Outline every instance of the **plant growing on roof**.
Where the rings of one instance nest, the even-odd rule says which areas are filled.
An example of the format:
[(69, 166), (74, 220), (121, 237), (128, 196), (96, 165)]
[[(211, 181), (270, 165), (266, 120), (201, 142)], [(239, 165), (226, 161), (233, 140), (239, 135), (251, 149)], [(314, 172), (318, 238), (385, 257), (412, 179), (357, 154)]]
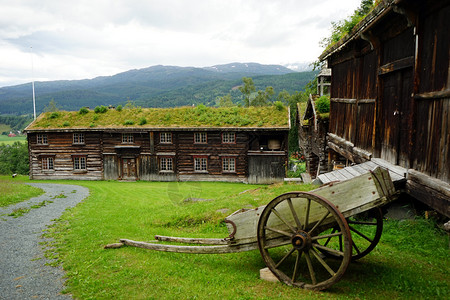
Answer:
[(330, 100), (329, 96), (323, 95), (325, 96), (321, 96), (315, 103), (316, 108), (318, 113), (328, 113), (330, 110)]
[(78, 113), (81, 115), (87, 114), (89, 111), (86, 107), (82, 107), (82, 109), (81, 107)]
[(106, 113), (108, 110), (109, 109), (105, 106), (102, 105), (100, 106), (95, 107), (94, 112), (97, 113)]

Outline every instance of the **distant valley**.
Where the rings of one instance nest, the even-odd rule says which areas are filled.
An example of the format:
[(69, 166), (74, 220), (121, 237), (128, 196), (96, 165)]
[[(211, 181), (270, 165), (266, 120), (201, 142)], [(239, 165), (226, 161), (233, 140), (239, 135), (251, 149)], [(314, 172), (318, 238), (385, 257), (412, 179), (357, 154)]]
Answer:
[[(234, 63), (203, 68), (168, 66), (159, 65), (141, 69), (131, 70), (111, 76), (102, 76), (91, 79), (77, 80), (67, 80), (40, 82), (35, 82), (36, 102), (37, 113), (41, 113), (53, 98), (59, 108), (65, 110), (77, 110), (83, 106), (94, 107), (100, 105), (113, 105), (124, 104), (130, 100), (143, 107), (170, 107), (197, 104), (214, 105), (216, 97), (231, 94), (234, 100), (239, 99), (241, 94), (236, 87), (242, 84), (242, 77), (252, 77), (257, 90), (263, 90), (267, 86), (273, 86), (276, 95), (284, 89), (290, 93), (301, 90), (318, 73), (312, 71), (296, 72), (280, 65), (265, 65), (254, 63)], [(0, 114), (20, 115), (32, 112), (32, 94), (31, 83), (0, 88)]]

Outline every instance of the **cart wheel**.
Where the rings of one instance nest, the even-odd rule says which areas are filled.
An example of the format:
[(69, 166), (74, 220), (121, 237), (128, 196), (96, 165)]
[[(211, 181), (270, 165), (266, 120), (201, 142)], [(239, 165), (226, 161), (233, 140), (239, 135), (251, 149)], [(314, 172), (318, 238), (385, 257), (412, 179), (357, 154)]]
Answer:
[[(382, 215), (382, 210), (377, 207), (365, 212), (353, 216), (346, 219), (352, 236), (352, 260), (355, 261), (367, 255), (375, 248), (379, 241), (382, 233), (383, 224)], [(336, 254), (325, 250), (320, 251), (325, 255), (331, 257), (336, 257)], [(332, 229), (328, 229), (324, 234), (331, 234), (337, 231), (338, 229), (335, 225)], [(321, 244), (327, 247), (328, 240), (324, 240)]]
[(369, 253), (375, 248), (379, 241), (382, 233), (383, 225), (383, 217), (381, 208), (377, 207), (372, 209), (366, 213), (362, 213), (347, 219), (348, 224), (352, 235), (353, 251), (352, 256), (352, 260), (356, 260), (361, 258), (365, 256)]
[[(351, 236), (349, 228), (345, 219), (335, 206), (327, 200), (319, 196), (305, 192), (291, 192), (279, 196), (272, 200), (264, 209), (259, 220), (257, 234), (258, 246), (261, 254), (267, 266), (279, 280), (289, 285), (314, 290), (326, 289), (341, 279), (351, 259)], [(336, 254), (335, 257), (327, 257), (321, 254), (321, 250)], [(327, 234), (322, 233), (327, 229), (337, 227), (335, 232)], [(318, 244), (323, 240), (328, 240), (327, 246)]]

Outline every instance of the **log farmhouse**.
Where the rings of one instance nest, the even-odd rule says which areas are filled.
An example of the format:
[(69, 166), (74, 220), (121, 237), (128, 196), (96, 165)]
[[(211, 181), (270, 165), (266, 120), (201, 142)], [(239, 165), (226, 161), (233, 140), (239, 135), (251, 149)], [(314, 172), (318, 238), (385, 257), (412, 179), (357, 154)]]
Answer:
[(119, 180), (178, 181), (221, 181), (259, 183), (271, 183), (284, 180), (288, 151), (289, 111), (286, 107), (214, 108), (202, 106), (196, 107), (168, 108), (134, 108), (119, 110), (106, 108), (103, 113), (85, 109), (78, 112), (51, 112), (42, 114), (26, 128), (28, 142), (31, 179)]
[(332, 73), (330, 93), (331, 101), (327, 147), (330, 149), (329, 160), (339, 160), (343, 158), (349, 163), (362, 163), (372, 161), (385, 162), (405, 170), (405, 191), (445, 215), (450, 217), (450, 80), (449, 67), (450, 53), (449, 49), (450, 35), (450, 0), (383, 0), (343, 39), (326, 50), (319, 59), (327, 61)]

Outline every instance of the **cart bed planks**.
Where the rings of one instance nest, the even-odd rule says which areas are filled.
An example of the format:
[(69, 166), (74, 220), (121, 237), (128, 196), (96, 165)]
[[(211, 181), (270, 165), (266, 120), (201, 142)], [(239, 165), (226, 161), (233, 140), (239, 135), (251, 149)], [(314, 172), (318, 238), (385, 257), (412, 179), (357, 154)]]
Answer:
[[(377, 168), (371, 173), (369, 172), (352, 179), (323, 186), (310, 192), (316, 195), (321, 196), (334, 204), (341, 212), (346, 217), (347, 217), (387, 204), (395, 193), (395, 189), (387, 171), (381, 168)], [(256, 242), (256, 230), (260, 214), (262, 213), (264, 206), (254, 209), (237, 211), (225, 219), (233, 222), (237, 229), (233, 240), (238, 243), (251, 243)], [(233, 228), (231, 224), (227, 223), (228, 229), (231, 232)], [(311, 217), (320, 215), (321, 214), (312, 212)]]

